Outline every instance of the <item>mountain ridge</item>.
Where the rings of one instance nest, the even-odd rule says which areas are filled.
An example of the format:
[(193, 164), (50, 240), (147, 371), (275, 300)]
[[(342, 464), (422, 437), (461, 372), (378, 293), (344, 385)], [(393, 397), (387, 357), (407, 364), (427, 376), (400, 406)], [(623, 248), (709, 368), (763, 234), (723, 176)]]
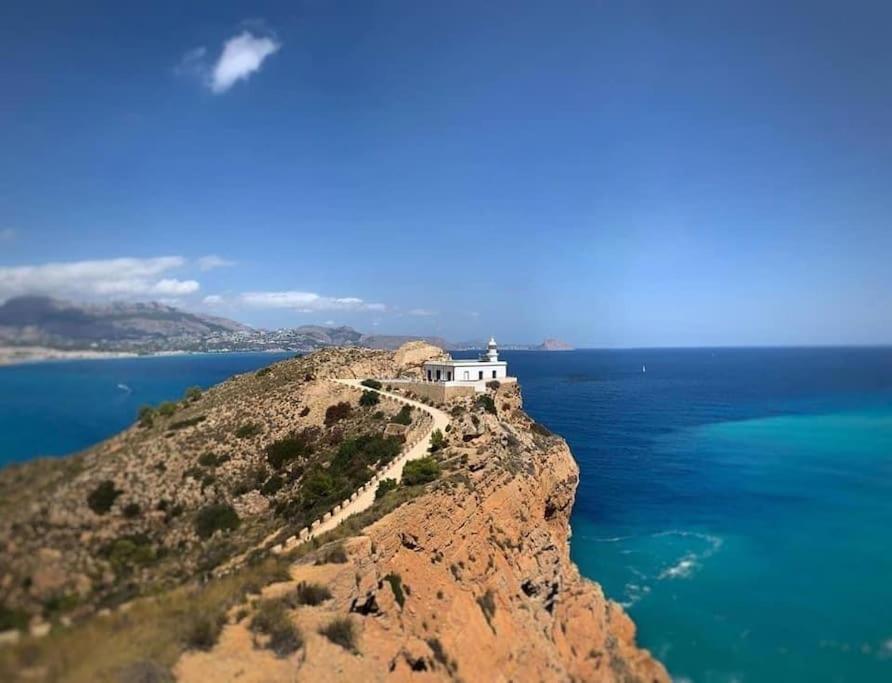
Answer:
[[(304, 325), (273, 330), (255, 328), (227, 318), (191, 312), (159, 302), (139, 303), (122, 302), (102, 303), (78, 303), (45, 296), (28, 295), (9, 299), (0, 305), (0, 347), (33, 347), (56, 351), (99, 351), (113, 353), (199, 352), (204, 351), (284, 351), (307, 352), (330, 346), (358, 346), (391, 351), (412, 340), (421, 340), (449, 351), (455, 351), (485, 348), (485, 341), (451, 342), (440, 336), (363, 333), (349, 326)], [(542, 344), (502, 344), (500, 348), (512, 350), (565, 350), (571, 346), (553, 339), (548, 339)]]

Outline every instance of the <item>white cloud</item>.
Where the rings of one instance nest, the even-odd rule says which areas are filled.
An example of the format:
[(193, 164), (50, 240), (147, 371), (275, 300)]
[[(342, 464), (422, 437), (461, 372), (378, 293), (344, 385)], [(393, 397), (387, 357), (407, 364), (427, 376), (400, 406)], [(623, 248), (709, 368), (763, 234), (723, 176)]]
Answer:
[(181, 280), (165, 278), (154, 284), (151, 288), (150, 293), (173, 296), (180, 296), (193, 293), (199, 290), (200, 286), (198, 282), (194, 280)]
[(136, 258), (125, 258), (71, 262), (9, 267), (0, 267), (0, 300), (23, 294), (44, 294), (58, 296), (114, 297), (145, 296), (180, 296), (196, 292), (201, 286), (196, 280), (182, 280), (166, 276), (171, 271), (183, 267), (186, 262), (182, 257), (170, 256), (144, 259)]
[(429, 309), (419, 308), (415, 308), (408, 311), (408, 314), (414, 316), (432, 316), (437, 315), (435, 311)]
[(280, 291), (278, 292), (249, 292), (241, 295), (241, 301), (247, 305), (260, 308), (292, 309), (304, 313), (332, 310), (353, 311), (383, 311), (388, 308), (382, 303), (368, 303), (358, 297), (330, 297), (311, 292), (291, 291)]
[(219, 94), (225, 92), (240, 80), (244, 80), (260, 69), (266, 58), (278, 51), (282, 44), (270, 37), (256, 36), (247, 30), (225, 42), (221, 55), (211, 71), (210, 86), (212, 91)]
[(204, 297), (203, 304), (212, 306), (222, 304), (224, 301), (223, 297), (219, 295), (209, 295)]
[(236, 262), (225, 259), (217, 255), (207, 255), (197, 259), (197, 264), (200, 270), (204, 271), (208, 271), (216, 268), (233, 266)]
[(223, 94), (240, 80), (246, 80), (261, 68), (265, 60), (281, 48), (281, 43), (261, 28), (255, 31), (247, 29), (225, 41), (219, 56), (212, 64), (205, 46), (196, 47), (185, 53), (173, 71), (178, 75), (198, 79), (215, 94)]
[(0, 242), (10, 242), (15, 239), (16, 235), (16, 231), (11, 228), (7, 228), (3, 229), (0, 229)]

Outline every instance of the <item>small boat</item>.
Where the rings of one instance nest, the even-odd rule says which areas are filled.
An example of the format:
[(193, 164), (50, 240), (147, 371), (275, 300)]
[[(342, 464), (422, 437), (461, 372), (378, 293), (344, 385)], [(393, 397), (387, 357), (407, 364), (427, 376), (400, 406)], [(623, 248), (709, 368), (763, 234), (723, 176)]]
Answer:
[(642, 373), (646, 373), (646, 365), (642, 365)]
[(132, 393), (132, 389), (127, 385), (120, 382), (117, 386), (118, 389), (127, 393)]

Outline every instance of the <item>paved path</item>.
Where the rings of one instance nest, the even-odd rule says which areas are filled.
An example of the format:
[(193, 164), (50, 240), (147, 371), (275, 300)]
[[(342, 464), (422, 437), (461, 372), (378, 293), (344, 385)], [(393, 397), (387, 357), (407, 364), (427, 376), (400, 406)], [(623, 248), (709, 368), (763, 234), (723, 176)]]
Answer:
[[(451, 420), (447, 413), (427, 405), (384, 390), (377, 390), (381, 395), (386, 396), (425, 412), (433, 418), (427, 430), (415, 445), (398, 456), (383, 472), (381, 479), (390, 478), (400, 481), (404, 466), (407, 461), (425, 457), (428, 453), (432, 433), (438, 429), (443, 433)], [(341, 510), (331, 515), (329, 519), (323, 521), (310, 531), (309, 536), (304, 538), (291, 537), (277, 551), (288, 551), (307, 541), (319, 536), (335, 528), (349, 517), (370, 508), (375, 500), (376, 486), (373, 485), (358, 494), (356, 498), (345, 504)], [(361, 380), (340, 379), (333, 381), (363, 390), (368, 388), (361, 385)]]

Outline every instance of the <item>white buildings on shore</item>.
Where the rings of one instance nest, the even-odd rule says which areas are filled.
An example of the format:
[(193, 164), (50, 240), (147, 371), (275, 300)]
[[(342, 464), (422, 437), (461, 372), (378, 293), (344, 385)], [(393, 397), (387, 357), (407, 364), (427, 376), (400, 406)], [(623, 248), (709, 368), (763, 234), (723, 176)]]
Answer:
[(430, 361), (425, 362), (423, 368), (423, 380), (427, 382), (445, 383), (449, 386), (473, 386), (478, 393), (486, 390), (486, 383), (494, 380), (501, 381), (508, 379), (507, 372), (507, 362), (499, 360), (496, 341), (491, 337), (487, 346), (487, 351), (477, 359), (454, 359)]

